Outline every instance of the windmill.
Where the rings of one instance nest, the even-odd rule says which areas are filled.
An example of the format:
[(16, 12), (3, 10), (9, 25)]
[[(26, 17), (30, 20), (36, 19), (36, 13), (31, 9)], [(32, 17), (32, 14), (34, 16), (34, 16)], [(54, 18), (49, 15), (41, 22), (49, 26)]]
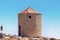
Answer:
[(2, 33), (3, 29), (3, 26), (0, 26), (0, 30)]
[(0, 35), (0, 39), (4, 38), (3, 37), (3, 32), (2, 34), (3, 28), (3, 26), (0, 26), (0, 31), (1, 31)]

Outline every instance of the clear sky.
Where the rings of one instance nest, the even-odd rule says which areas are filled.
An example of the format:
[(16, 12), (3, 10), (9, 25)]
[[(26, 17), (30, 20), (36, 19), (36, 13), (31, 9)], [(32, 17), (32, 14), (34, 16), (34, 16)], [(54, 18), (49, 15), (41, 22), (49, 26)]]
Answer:
[(3, 32), (7, 34), (16, 34), (17, 36), (18, 32), (18, 13), (27, 8), (28, 7), (30, 7), (34, 9), (42, 14), (42, 36), (47, 37), (51, 37), (60, 38), (60, 0), (0, 0), (0, 25), (3, 25), (4, 27), (4, 28)]

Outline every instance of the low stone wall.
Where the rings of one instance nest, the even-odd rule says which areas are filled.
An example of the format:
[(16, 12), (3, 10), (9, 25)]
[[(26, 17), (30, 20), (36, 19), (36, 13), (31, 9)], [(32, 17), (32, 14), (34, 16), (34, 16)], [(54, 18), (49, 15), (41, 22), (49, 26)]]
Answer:
[(60, 40), (58, 39), (54, 39), (42, 37), (40, 38), (35, 38), (23, 37), (3, 37), (5, 38), (0, 38), (0, 40)]

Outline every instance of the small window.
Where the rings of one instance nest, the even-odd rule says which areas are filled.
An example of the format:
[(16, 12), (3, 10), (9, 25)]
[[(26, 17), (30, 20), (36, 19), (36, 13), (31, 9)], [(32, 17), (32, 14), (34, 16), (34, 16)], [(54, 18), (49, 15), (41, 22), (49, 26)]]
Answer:
[(31, 20), (31, 16), (27, 16), (30, 18)]

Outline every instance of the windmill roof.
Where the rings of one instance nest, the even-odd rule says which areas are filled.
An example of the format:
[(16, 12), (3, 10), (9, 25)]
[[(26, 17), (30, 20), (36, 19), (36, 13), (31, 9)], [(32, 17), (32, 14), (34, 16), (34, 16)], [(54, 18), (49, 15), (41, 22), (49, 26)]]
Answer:
[(39, 14), (39, 12), (38, 12), (32, 8), (30, 7), (28, 7), (28, 8), (22, 11), (21, 13), (27, 14), (30, 13), (34, 13), (37, 14), (35, 13)]

